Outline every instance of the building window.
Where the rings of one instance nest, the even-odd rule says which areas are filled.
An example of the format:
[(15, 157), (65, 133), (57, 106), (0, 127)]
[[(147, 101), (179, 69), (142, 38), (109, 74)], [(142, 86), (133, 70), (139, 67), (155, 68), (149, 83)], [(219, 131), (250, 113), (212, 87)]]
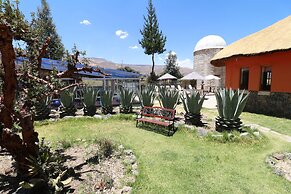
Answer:
[(243, 89), (248, 90), (249, 78), (249, 68), (241, 68), (240, 77), (240, 89)]
[(272, 72), (272, 71), (271, 67), (262, 67), (261, 80), (261, 90), (264, 91), (270, 91), (271, 89)]

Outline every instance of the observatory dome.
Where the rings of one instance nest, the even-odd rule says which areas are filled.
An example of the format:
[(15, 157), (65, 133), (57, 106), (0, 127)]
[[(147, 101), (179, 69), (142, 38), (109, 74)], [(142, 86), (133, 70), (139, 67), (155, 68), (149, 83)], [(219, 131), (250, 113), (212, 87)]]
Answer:
[(221, 37), (217, 35), (208, 35), (199, 40), (196, 45), (194, 49), (194, 53), (196, 51), (207, 49), (216, 48), (223, 48), (227, 45), (226, 44), (225, 40)]

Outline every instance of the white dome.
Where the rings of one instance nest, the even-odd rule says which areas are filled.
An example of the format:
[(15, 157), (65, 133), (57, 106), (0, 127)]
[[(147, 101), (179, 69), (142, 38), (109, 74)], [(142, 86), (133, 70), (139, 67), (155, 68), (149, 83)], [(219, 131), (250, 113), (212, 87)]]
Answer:
[(223, 48), (227, 45), (226, 44), (225, 40), (221, 37), (217, 35), (208, 35), (199, 40), (196, 45), (194, 49), (194, 53), (196, 51), (207, 49), (214, 48)]

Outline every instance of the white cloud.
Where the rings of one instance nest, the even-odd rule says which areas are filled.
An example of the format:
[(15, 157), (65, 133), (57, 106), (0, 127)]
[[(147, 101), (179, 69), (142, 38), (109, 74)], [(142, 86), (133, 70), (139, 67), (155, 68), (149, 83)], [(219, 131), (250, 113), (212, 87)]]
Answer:
[(134, 49), (135, 50), (140, 48), (136, 45), (132, 46), (129, 46), (130, 49)]
[(159, 56), (158, 58), (160, 61), (164, 61), (164, 59), (163, 58)]
[(177, 61), (179, 66), (184, 67), (193, 68), (193, 61), (191, 59), (187, 58), (183, 60), (179, 60), (179, 58)]
[(117, 36), (121, 39), (123, 39), (127, 38), (128, 34), (129, 36), (128, 32), (120, 30), (118, 30), (115, 32), (116, 36)]
[(81, 21), (80, 24), (85, 25), (91, 25), (91, 22), (90, 21), (85, 19), (86, 20)]

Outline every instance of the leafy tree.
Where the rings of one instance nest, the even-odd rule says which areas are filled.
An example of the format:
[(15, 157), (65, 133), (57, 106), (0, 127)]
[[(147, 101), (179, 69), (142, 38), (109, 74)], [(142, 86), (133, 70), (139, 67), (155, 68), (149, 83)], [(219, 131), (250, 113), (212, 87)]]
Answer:
[[(40, 73), (42, 57), (44, 56), (51, 39), (47, 38), (42, 42), (39, 41), (38, 34), (32, 29), (30, 24), (25, 19), (18, 7), (18, 1), (12, 3), (8, 0), (0, 1), (0, 81), (0, 146), (12, 155), (16, 162), (19, 175), (23, 176), (27, 176), (29, 167), (32, 163), (27, 159), (32, 157), (37, 158), (39, 154), (39, 144), (38, 134), (34, 129), (34, 106), (36, 102), (49, 96), (57, 94), (66, 89), (78, 84), (70, 85), (60, 89), (59, 79), (73, 77), (77, 71), (81, 71), (90, 72), (94, 71), (103, 73), (98, 69), (94, 69), (91, 67), (86, 66), (82, 68), (75, 67), (79, 62), (78, 58), (80, 51), (67, 55), (67, 70), (59, 73), (54, 71), (48, 76), (42, 77)], [(27, 45), (27, 49), (26, 54), (27, 58), (20, 67), (16, 67), (16, 51), (13, 46), (15, 41), (24, 41)], [(17, 124), (20, 129), (20, 133), (15, 133), (14, 129)]]
[(166, 49), (164, 49), (166, 41), (166, 36), (163, 35), (162, 31), (159, 30), (159, 26), (156, 14), (155, 9), (152, 3), (152, 0), (149, 0), (149, 1), (147, 9), (148, 13), (147, 17), (145, 16), (144, 15), (144, 20), (145, 22), (143, 28), (144, 29), (139, 31), (143, 37), (139, 42), (139, 43), (142, 47), (144, 49), (144, 53), (152, 56), (152, 69), (151, 74), (150, 76), (155, 79), (156, 79), (154, 68), (155, 65), (154, 56), (156, 53), (159, 54), (163, 53)]
[(53, 19), (51, 15), (51, 11), (48, 4), (46, 0), (41, 0), (41, 7), (38, 7), (36, 16), (36, 18), (34, 13), (33, 15), (32, 26), (38, 35), (39, 42), (44, 42), (48, 36), (51, 39), (48, 46), (47, 51), (44, 56), (46, 58), (54, 59), (58, 60), (62, 59), (64, 52), (64, 45), (62, 44), (60, 36), (57, 33), (56, 27), (53, 21)]
[(117, 69), (120, 70), (128, 72), (139, 73), (139, 72), (128, 66), (123, 66), (125, 67), (121, 67)]
[(164, 70), (163, 74), (168, 73), (178, 78), (178, 79), (182, 77), (182, 74), (180, 72), (177, 61), (177, 56), (175, 52), (171, 51), (170, 51), (167, 56), (167, 58), (165, 62), (166, 66)]

